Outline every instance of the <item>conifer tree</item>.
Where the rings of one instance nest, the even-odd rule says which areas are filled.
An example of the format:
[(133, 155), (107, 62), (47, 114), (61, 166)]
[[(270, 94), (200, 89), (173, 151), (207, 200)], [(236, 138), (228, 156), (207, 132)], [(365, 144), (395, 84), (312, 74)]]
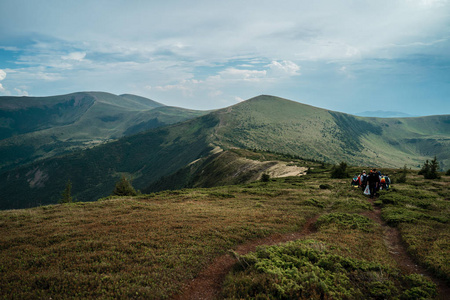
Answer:
[(430, 171), (430, 164), (428, 160), (426, 160), (420, 171), (419, 170), (418, 175), (422, 175), (426, 176)]
[(440, 178), (439, 171), (439, 164), (437, 160), (437, 159), (436, 155), (433, 160), (430, 163), (427, 159), (426, 161), (419, 172), (418, 173), (419, 175), (423, 175), (425, 179), (438, 179)]
[(424, 178), (429, 179), (438, 179), (440, 178), (439, 171), (439, 164), (437, 161), (436, 155), (433, 160), (431, 162), (429, 166), (429, 172), (425, 174), (424, 173)]
[(66, 188), (65, 189), (62, 193), (61, 196), (61, 200), (60, 198), (59, 203), (63, 204), (64, 203), (70, 203), (74, 200), (72, 200), (71, 192), (72, 184), (70, 180), (68, 180), (66, 184)]
[(130, 181), (129, 182), (123, 174), (121, 178), (118, 182), (117, 182), (113, 191), (112, 195), (123, 196), (136, 196), (137, 194)]

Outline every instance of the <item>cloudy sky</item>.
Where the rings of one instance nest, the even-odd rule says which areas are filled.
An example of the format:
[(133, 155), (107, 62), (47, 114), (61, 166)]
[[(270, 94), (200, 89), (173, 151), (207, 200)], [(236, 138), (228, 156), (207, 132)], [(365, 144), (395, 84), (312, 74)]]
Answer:
[(196, 109), (212, 109), (225, 107), (261, 94), (269, 94), (324, 108), (350, 113), (373, 110), (399, 111), (413, 115), (450, 114), (450, 0), (393, 0), (313, 1), (309, 0), (277, 1), (212, 1), (143, 1), (134, 0), (120, 1), (0, 0), (0, 95), (46, 96), (82, 91), (104, 91), (116, 94), (131, 93), (147, 97), (165, 104)]

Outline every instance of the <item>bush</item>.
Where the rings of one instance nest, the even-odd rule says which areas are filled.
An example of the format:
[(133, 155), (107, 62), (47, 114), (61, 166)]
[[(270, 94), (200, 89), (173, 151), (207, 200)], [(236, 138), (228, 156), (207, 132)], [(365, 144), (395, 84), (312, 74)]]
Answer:
[(261, 180), (263, 182), (268, 182), (270, 179), (270, 175), (266, 173), (264, 173), (263, 175), (262, 173)]
[(320, 184), (319, 187), (321, 189), (331, 189), (331, 186), (328, 184)]
[(113, 191), (112, 195), (121, 196), (136, 196), (137, 194), (130, 181), (129, 181), (122, 175), (121, 179), (117, 182)]
[(450, 169), (448, 169), (446, 173), (445, 174), (445, 175), (450, 176)]
[(343, 162), (341, 162), (338, 166), (334, 166), (332, 170), (331, 177), (332, 178), (348, 178), (349, 176), (348, 172), (347, 171), (347, 163)]

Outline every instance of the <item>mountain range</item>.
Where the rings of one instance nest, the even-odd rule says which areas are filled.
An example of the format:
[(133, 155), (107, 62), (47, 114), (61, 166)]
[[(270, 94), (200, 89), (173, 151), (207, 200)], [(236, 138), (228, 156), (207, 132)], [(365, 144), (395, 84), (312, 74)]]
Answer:
[(75, 150), (88, 148), (102, 143), (150, 129), (175, 123), (207, 113), (203, 112), (174, 107), (169, 107), (155, 101), (139, 96), (127, 94), (117, 95), (101, 92), (80, 92), (66, 95), (47, 97), (0, 97), (0, 171), (12, 168), (44, 158), (71, 152)]
[(400, 118), (411, 117), (415, 117), (417, 116), (410, 115), (405, 113), (393, 111), (386, 111), (379, 110), (375, 111), (366, 111), (358, 113), (357, 113), (354, 115), (365, 117), (369, 117), (388, 118)]
[[(255, 180), (275, 163), (256, 165), (242, 153), (243, 149), (280, 153), (333, 164), (344, 161), (350, 164), (365, 167), (417, 167), (426, 160), (436, 156), (444, 168), (450, 167), (450, 115), (409, 118), (376, 118), (360, 117), (323, 109), (268, 95), (262, 95), (232, 106), (211, 112), (190, 112), (191, 119), (170, 125), (162, 126), (83, 150), (76, 151), (70, 154), (43, 159), (5, 171), (0, 176), (0, 209), (29, 207), (57, 202), (68, 180), (72, 181), (74, 197), (81, 201), (91, 201), (110, 194), (122, 174), (133, 179), (133, 185), (144, 192), (195, 186), (210, 186)], [(150, 121), (143, 118), (132, 126), (121, 126), (114, 137), (118, 137), (134, 126)], [(149, 110), (130, 112), (130, 121), (132, 115), (141, 116), (168, 107), (160, 106)], [(134, 99), (134, 96), (116, 96)], [(197, 117), (192, 117), (196, 114), (204, 114)], [(54, 119), (55, 124), (62, 121)]]

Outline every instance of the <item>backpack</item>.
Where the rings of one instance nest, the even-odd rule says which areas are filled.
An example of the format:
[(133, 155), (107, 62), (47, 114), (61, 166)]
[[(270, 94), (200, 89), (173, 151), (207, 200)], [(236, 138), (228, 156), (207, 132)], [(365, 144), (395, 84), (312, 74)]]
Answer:
[(362, 175), (361, 176), (361, 185), (365, 185), (367, 181), (367, 176), (368, 175), (364, 174)]

